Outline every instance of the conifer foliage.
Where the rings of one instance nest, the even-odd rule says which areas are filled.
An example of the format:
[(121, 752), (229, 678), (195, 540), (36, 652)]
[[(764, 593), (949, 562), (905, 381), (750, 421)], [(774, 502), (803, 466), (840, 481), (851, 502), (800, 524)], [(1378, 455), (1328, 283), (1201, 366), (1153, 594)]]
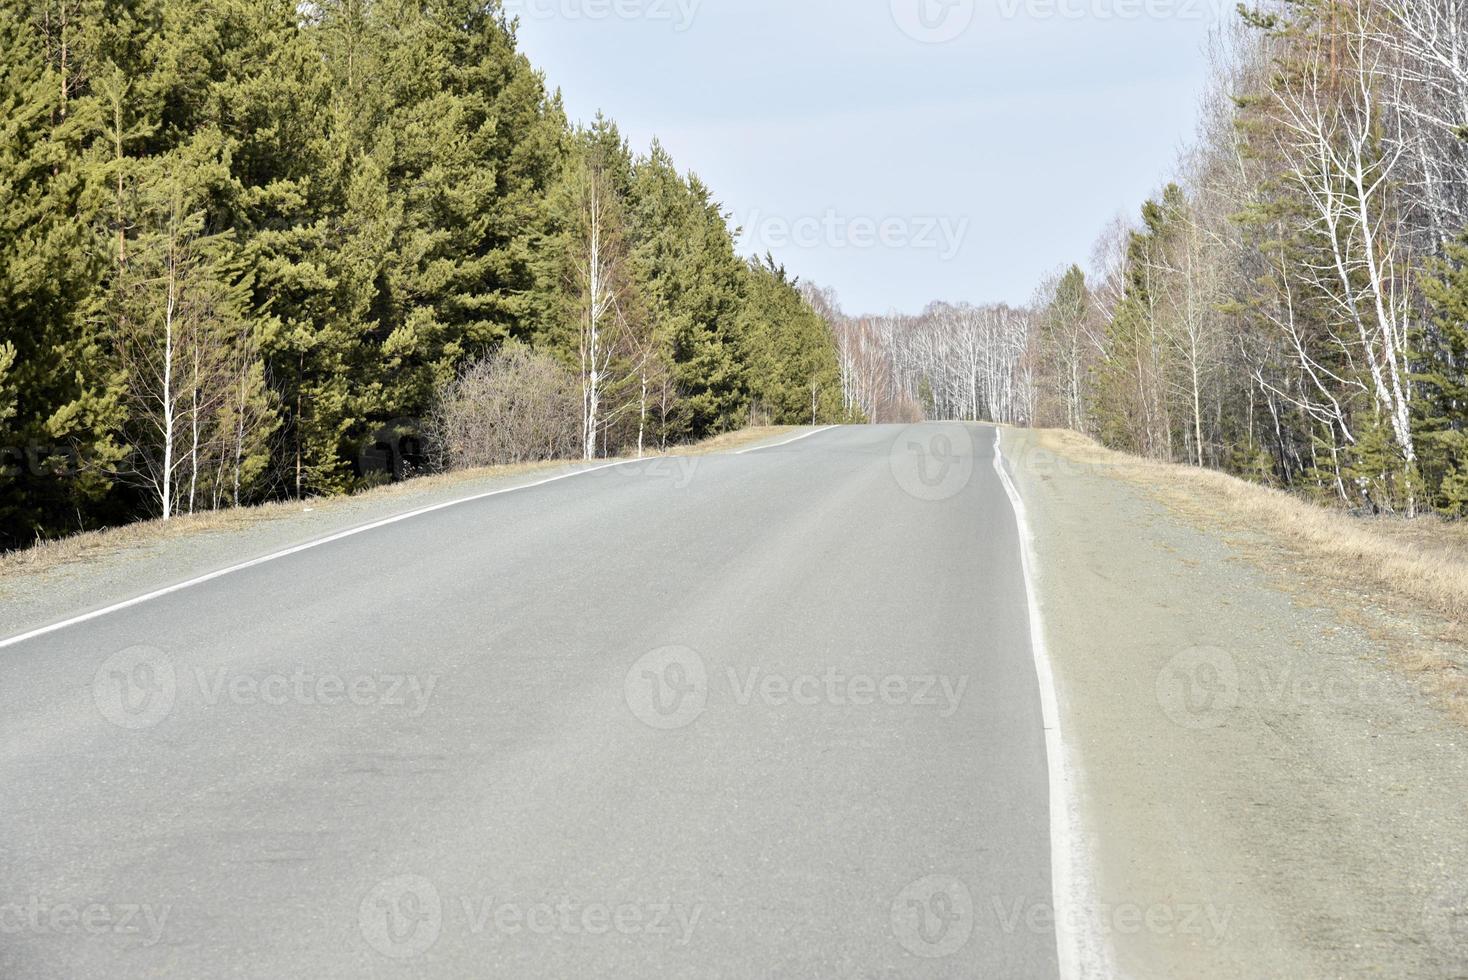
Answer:
[(153, 515), (162, 517), (274, 498), (348, 492), (381, 476), (364, 470), (364, 448), (379, 431), (432, 415), (437, 395), (512, 340), (562, 364), (581, 385), (583, 454), (600, 455), (673, 444), (747, 423), (753, 405), (777, 423), (832, 420), (842, 410), (833, 341), (783, 270), (740, 260), (726, 214), (699, 178), (680, 172), (661, 145), (635, 155), (608, 119), (573, 128), (554, 93), (517, 47), (514, 23), (495, 0), (41, 0), (0, 6), (0, 547)]

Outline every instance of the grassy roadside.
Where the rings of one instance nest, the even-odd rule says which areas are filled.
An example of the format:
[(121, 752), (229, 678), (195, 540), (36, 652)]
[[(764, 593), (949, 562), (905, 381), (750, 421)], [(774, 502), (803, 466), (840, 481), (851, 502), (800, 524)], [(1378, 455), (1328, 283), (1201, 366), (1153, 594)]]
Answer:
[(1299, 601), (1328, 607), (1344, 619), (1368, 630), (1390, 650), (1394, 665), (1419, 678), (1422, 688), (1437, 696), (1454, 717), (1468, 723), (1468, 526), (1435, 519), (1360, 518), (1215, 471), (1152, 461), (1105, 449), (1088, 438), (1069, 431), (1036, 431), (1028, 465), (1081, 466), (1132, 483), (1196, 526), (1220, 533)]
[[(380, 500), (486, 480), (550, 474), (578, 461), (551, 461), (539, 463), (508, 465), (424, 476), (378, 487), (355, 495), (315, 498), (305, 501), (283, 501), (242, 508), (180, 516), (168, 521), (152, 520), (41, 542), (33, 546), (0, 554), (0, 579), (49, 571), (65, 565), (100, 559), (130, 548), (156, 544), (203, 533), (228, 532), (310, 511), (324, 511), (365, 500)], [(748, 428), (647, 456), (704, 456), (733, 450), (798, 430), (793, 427), (764, 426)]]

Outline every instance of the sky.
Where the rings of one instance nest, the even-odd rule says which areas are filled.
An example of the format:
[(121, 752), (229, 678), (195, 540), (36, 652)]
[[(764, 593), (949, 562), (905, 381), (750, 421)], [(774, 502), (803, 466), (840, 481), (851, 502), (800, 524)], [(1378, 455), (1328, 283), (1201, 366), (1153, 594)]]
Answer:
[(1195, 125), (1209, 31), (1232, 0), (506, 0), (519, 19), (521, 47), (563, 97), (571, 119), (586, 122), (603, 110), (638, 150), (658, 137), (682, 169), (697, 172), (743, 229), (741, 254), (771, 252), (794, 276), (836, 289), (847, 313), (917, 312), (934, 300), (1025, 303), (1043, 277), (1066, 263), (1087, 263), (1099, 233), (1119, 213), (1133, 214), (1166, 178)]

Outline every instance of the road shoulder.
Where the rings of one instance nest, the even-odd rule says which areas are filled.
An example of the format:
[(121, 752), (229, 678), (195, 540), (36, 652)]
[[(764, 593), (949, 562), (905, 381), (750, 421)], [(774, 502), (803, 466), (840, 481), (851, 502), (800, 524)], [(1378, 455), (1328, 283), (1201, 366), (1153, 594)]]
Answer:
[(1390, 650), (1370, 630), (1279, 585), (1267, 571), (1267, 541), (1246, 549), (1189, 520), (1092, 461), (1068, 456), (1033, 432), (1005, 433), (1005, 454), (1028, 508), (1036, 546), (1038, 594), (1068, 748), (1080, 767), (1079, 804), (1092, 862), (1093, 903), (1081, 925), (1108, 942), (1118, 972), (1128, 976), (1458, 975), (1468, 971), (1468, 948), (1452, 924), (1468, 903), (1468, 751), (1464, 730), (1419, 679), (1393, 666)]

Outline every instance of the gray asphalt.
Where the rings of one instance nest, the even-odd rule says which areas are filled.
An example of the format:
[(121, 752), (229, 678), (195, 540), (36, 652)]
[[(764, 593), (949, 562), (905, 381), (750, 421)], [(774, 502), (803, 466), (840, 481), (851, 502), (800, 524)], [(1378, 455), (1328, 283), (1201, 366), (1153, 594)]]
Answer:
[(260, 977), (1054, 977), (1045, 747), (1014, 516), (992, 466), (993, 430), (983, 427), (843, 428), (744, 455), (702, 457), (690, 471), (658, 463), (625, 466), (435, 512), (261, 565), (0, 650), (0, 978)]

